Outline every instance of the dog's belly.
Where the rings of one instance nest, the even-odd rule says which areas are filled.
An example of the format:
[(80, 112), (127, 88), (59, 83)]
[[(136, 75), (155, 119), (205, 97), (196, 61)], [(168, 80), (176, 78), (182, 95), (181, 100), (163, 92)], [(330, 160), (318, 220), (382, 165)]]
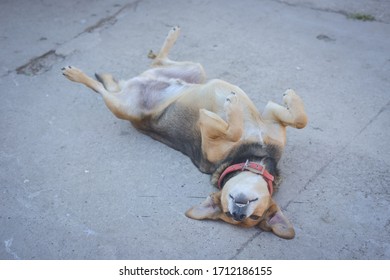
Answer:
[(263, 144), (261, 121), (256, 108), (243, 91), (238, 87), (221, 80), (212, 80), (205, 84), (188, 84), (175, 79), (167, 80), (160, 80), (154, 79), (137, 85), (137, 107), (140, 112), (141, 120), (132, 123), (136, 128), (155, 139), (187, 155), (200, 170), (207, 173), (213, 172), (216, 166), (217, 162), (210, 162), (202, 148), (202, 140), (201, 131), (199, 125), (199, 109), (205, 109), (216, 114), (227, 122), (225, 108), (226, 98), (233, 93), (237, 95), (243, 107), (244, 115), (244, 132), (241, 138), (237, 144), (244, 142)]
[(187, 155), (198, 168), (204, 172), (211, 172), (210, 164), (204, 157), (201, 146), (201, 133), (198, 125), (199, 115), (199, 109), (206, 109), (223, 115), (223, 104), (226, 98), (210, 88), (210, 82), (206, 84), (187, 84), (176, 80), (162, 81), (153, 80), (147, 85), (139, 86), (138, 97), (138, 108), (141, 108), (144, 113), (140, 122), (133, 122), (133, 125), (142, 132), (163, 143)]
[[(240, 102), (243, 107), (244, 121), (244, 127), (243, 140), (252, 140), (262, 142), (262, 133), (264, 125), (256, 108), (252, 102), (244, 92), (238, 87), (222, 80), (216, 79), (203, 84), (191, 84), (179, 79), (173, 78), (146, 76), (139, 76), (128, 81), (122, 83), (123, 90), (116, 96), (120, 104), (117, 110), (126, 118), (132, 122), (135, 127), (148, 132), (166, 130), (166, 134), (172, 133), (169, 138), (174, 138), (183, 129), (187, 130), (196, 128), (196, 123), (199, 117), (199, 109), (205, 109), (216, 114), (227, 122), (225, 108), (226, 99), (233, 93), (238, 96)], [(173, 124), (179, 129), (170, 129), (169, 126)]]
[(141, 122), (135, 124), (136, 127), (153, 138), (189, 156), (195, 165), (202, 171), (208, 173), (213, 171), (216, 163), (208, 161), (202, 150), (202, 145), (201, 134), (198, 122), (200, 109), (205, 109), (218, 115), (226, 121), (226, 113), (224, 107), (227, 97), (234, 92), (238, 97), (244, 108), (244, 132), (241, 141), (262, 143), (261, 129), (258, 125), (259, 119), (259, 115), (253, 104), (241, 89), (222, 80), (213, 80), (205, 84), (187, 84), (174, 81), (155, 81), (140, 88), (140, 96), (139, 105), (146, 111), (153, 112), (144, 115)]
[(180, 95), (189, 85), (177, 79), (154, 79), (138, 77), (128, 81), (130, 82), (126, 85), (127, 91), (127, 95), (131, 97), (131, 102), (140, 110), (145, 114), (158, 110), (159, 107), (168, 100), (174, 99), (175, 97)]

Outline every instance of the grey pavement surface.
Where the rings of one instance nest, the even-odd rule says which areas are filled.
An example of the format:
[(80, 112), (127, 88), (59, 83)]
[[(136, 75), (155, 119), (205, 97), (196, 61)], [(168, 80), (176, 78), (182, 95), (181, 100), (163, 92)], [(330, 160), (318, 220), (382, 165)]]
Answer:
[[(281, 0), (209, 1), (96, 0), (80, 1), (4, 1), (0, 2), (0, 146), (0, 259), (390, 259), (390, 21), (390, 1), (348, 1)], [(100, 97), (84, 87), (69, 82), (61, 74), (61, 66), (74, 65), (90, 74), (106, 71), (124, 79), (137, 75), (150, 65), (146, 55), (150, 49), (158, 50), (169, 28), (174, 25), (182, 26), (182, 34), (172, 53), (172, 59), (201, 61), (210, 78), (220, 78), (240, 86), (261, 110), (269, 100), (280, 101), (285, 88), (293, 88), (303, 97), (309, 117), (309, 125), (303, 130), (288, 129), (288, 145), (279, 166), (284, 180), (275, 198), (295, 227), (296, 237), (292, 240), (284, 240), (255, 228), (243, 229), (221, 222), (190, 220), (183, 215), (186, 209), (201, 202), (213, 190), (208, 175), (200, 173), (185, 156), (139, 133), (127, 122), (117, 119), (107, 110)], [(374, 16), (375, 21), (360, 21), (350, 16), (358, 13)]]

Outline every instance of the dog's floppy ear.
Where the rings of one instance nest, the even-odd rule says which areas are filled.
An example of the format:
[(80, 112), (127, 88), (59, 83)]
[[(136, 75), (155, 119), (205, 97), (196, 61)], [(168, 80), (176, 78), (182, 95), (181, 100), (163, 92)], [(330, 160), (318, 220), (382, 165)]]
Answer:
[(221, 192), (216, 192), (218, 193), (213, 193), (209, 196), (199, 205), (193, 207), (186, 211), (185, 215), (190, 218), (199, 220), (206, 219), (210, 219), (214, 220), (219, 219), (222, 213), (221, 209), (221, 205), (220, 201), (221, 197)]
[(289, 239), (294, 238), (295, 234), (294, 228), (287, 218), (284, 215), (279, 207), (276, 203), (272, 201), (272, 203), (267, 213), (265, 218), (261, 221), (259, 225), (262, 230), (268, 231), (272, 231), (276, 235), (282, 238)]

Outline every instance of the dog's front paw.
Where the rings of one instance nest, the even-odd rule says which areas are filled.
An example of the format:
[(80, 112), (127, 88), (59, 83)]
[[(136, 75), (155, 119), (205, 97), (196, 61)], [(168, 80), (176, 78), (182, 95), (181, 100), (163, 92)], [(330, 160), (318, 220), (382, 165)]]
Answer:
[(224, 108), (227, 113), (229, 113), (232, 109), (238, 105), (239, 101), (239, 99), (235, 92), (231, 92), (226, 98), (224, 105)]
[(62, 70), (62, 74), (67, 78), (72, 81), (76, 82), (80, 82), (80, 79), (83, 74), (83, 72), (79, 69), (75, 67), (71, 66), (68, 66), (61, 69)]
[(292, 89), (288, 89), (284, 92), (283, 97), (291, 96), (295, 96), (296, 94), (294, 90)]
[(299, 96), (296, 94), (294, 90), (290, 89), (287, 89), (283, 95), (283, 103), (289, 108), (291, 107), (293, 103), (299, 100), (300, 100)]
[(234, 104), (238, 102), (238, 98), (235, 92), (231, 92), (226, 98), (226, 99), (225, 103), (230, 104)]

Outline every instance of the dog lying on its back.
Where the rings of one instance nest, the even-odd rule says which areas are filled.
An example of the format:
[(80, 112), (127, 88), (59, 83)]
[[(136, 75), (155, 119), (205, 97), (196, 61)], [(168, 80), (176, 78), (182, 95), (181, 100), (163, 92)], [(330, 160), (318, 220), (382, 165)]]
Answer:
[(185, 214), (192, 219), (220, 219), (231, 224), (247, 227), (257, 226), (266, 231), (270, 231), (283, 238), (293, 238), (295, 234), (293, 227), (272, 198), (274, 182), (278, 174), (276, 165), (282, 154), (286, 141), (286, 127), (304, 128), (307, 123), (307, 118), (301, 98), (292, 90), (287, 90), (282, 97), (285, 107), (269, 101), (261, 115), (248, 96), (238, 87), (221, 80), (206, 81), (204, 69), (200, 64), (191, 62), (177, 62), (169, 59), (168, 54), (181, 30), (175, 26), (169, 33), (159, 53), (148, 53), (153, 60), (151, 68), (138, 76), (126, 81), (119, 83), (109, 74), (96, 74), (97, 80), (90, 78), (80, 70), (70, 66), (62, 69), (64, 74), (69, 80), (83, 84), (101, 94), (107, 106), (118, 118), (129, 120), (135, 128), (148, 135), (189, 156), (195, 165), (203, 172), (212, 174), (212, 183), (221, 190), (212, 194), (202, 203), (189, 209)]

